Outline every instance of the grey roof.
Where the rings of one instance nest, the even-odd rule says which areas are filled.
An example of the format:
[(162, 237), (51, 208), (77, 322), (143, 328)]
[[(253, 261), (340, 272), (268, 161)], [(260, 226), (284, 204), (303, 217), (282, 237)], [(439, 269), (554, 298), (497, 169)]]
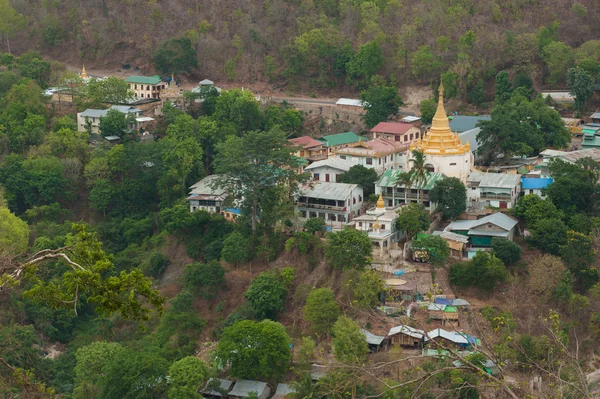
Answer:
[(205, 79), (201, 81), (200, 80), (199, 85), (214, 85), (214, 82), (208, 79)]
[(440, 328), (438, 328), (428, 333), (425, 339), (427, 341), (439, 337), (441, 337), (455, 343), (462, 344), (469, 344), (468, 340), (462, 333), (458, 332), (450, 332)]
[(600, 161), (600, 149), (596, 148), (589, 148), (580, 150), (576, 151), (568, 152), (558, 156), (562, 159), (569, 162), (574, 163), (578, 160), (589, 157), (596, 161)]
[(116, 110), (123, 113), (140, 113), (141, 109), (127, 105), (113, 105), (109, 108), (112, 110)]
[(105, 116), (108, 112), (108, 110), (88, 109), (87, 109), (79, 114), (79, 115), (84, 117), (88, 117), (97, 118)]
[(361, 331), (365, 337), (368, 344), (373, 345), (381, 345), (381, 344), (385, 338), (386, 337), (376, 335), (366, 330), (362, 329), (361, 330)]
[(462, 115), (458, 115), (454, 116), (450, 122), (450, 127), (453, 132), (461, 133), (466, 131), (471, 130), (477, 127), (477, 123), (482, 120), (487, 121), (491, 120), (491, 115), (469, 116)]
[(190, 187), (190, 195), (207, 195), (220, 196), (225, 194), (226, 190), (222, 188), (212, 188), (211, 184), (220, 176), (218, 175), (211, 175), (207, 176)]
[(600, 119), (600, 112), (597, 112), (593, 113), (590, 117), (590, 118), (595, 119)]
[(262, 395), (267, 386), (267, 383), (259, 381), (247, 380), (238, 380), (235, 384), (233, 388), (229, 393), (228, 396), (244, 397), (248, 397), (251, 392), (255, 392), (259, 398)]
[(118, 136), (113, 135), (111, 136), (105, 136), (104, 138), (108, 141), (113, 141), (118, 140), (121, 138)]
[(470, 306), (470, 304), (469, 302), (465, 300), (460, 298), (457, 298), (452, 301), (452, 306)]
[[(518, 221), (500, 212), (498, 212), (476, 220), (461, 220), (455, 221), (446, 227), (444, 231), (461, 230), (468, 230), (471, 235), (472, 230), (482, 225), (489, 223), (493, 224), (507, 231), (512, 230), (517, 225)], [(486, 231), (484, 235), (494, 235), (493, 232)], [(480, 234), (473, 231), (473, 234)]]
[(445, 310), (447, 305), (444, 304), (430, 303), (428, 307), (428, 310), (431, 311), (443, 311)]
[(277, 386), (276, 392), (272, 398), (273, 399), (281, 399), (285, 397), (287, 395), (296, 392), (289, 384), (281, 383)]
[(350, 196), (353, 190), (359, 187), (357, 184), (336, 183), (324, 182), (316, 182), (313, 187), (306, 186), (300, 190), (300, 195), (306, 197), (322, 199), (345, 200)]
[(388, 336), (396, 335), (397, 334), (401, 334), (399, 333), (406, 335), (416, 338), (421, 339), (425, 335), (425, 331), (408, 326), (404, 325), (402, 325), (391, 328), (388, 334)]
[(481, 130), (481, 128), (477, 127), (476, 128), (468, 130), (458, 134), (458, 136), (463, 144), (469, 143), (471, 150), (471, 151), (475, 153), (479, 146), (479, 142), (477, 141), (477, 137)]
[(356, 164), (351, 161), (339, 158), (329, 158), (324, 160), (314, 162), (305, 168), (305, 170), (310, 170), (315, 169), (321, 167), (328, 167), (337, 169), (341, 171), (346, 172), (353, 166)]
[(450, 231), (434, 231), (431, 235), (438, 236), (439, 236), (445, 239), (446, 239), (463, 243), (467, 243), (468, 241), (468, 236), (465, 236), (461, 234), (454, 233)]
[(521, 182), (521, 176), (517, 174), (499, 173), (471, 172), (467, 178), (467, 182), (479, 182), (479, 187), (506, 188), (512, 188), (518, 186)]
[[(221, 392), (216, 391), (207, 389), (210, 383), (214, 380), (215, 380), (214, 378), (210, 378), (204, 388), (200, 393), (213, 396), (223, 396)], [(219, 381), (221, 389), (228, 393), (231, 389), (234, 383), (233, 381), (224, 379), (216, 379), (217, 380)]]
[(480, 230), (469, 230), (468, 233), (471, 236), (485, 236), (500, 237), (504, 237), (504, 238), (508, 237), (508, 232), (506, 231), (481, 230)]

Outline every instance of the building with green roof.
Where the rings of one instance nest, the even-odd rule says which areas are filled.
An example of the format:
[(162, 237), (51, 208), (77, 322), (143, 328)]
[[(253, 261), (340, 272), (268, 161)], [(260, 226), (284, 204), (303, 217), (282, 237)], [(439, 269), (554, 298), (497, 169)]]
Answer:
[(413, 183), (410, 188), (403, 185), (397, 185), (396, 180), (401, 172), (405, 172), (402, 170), (386, 170), (375, 184), (375, 192), (377, 195), (381, 194), (385, 202), (385, 205), (390, 207), (408, 203), (423, 203), (426, 209), (432, 211), (436, 207), (429, 202), (429, 193), (437, 181), (445, 177), (442, 173), (434, 172), (428, 172), (426, 181), (424, 185), (420, 186)]
[(167, 86), (166, 82), (161, 81), (161, 78), (157, 75), (149, 77), (143, 76), (138, 76), (132, 75), (125, 79), (125, 81), (128, 85), (131, 92), (133, 92), (135, 97), (140, 98), (145, 98), (160, 99), (160, 92), (166, 88)]
[(337, 149), (346, 147), (351, 144), (356, 143), (360, 141), (364, 141), (368, 140), (365, 137), (359, 136), (353, 132), (345, 132), (337, 134), (324, 136), (318, 140), (322, 142), (324, 147), (328, 148), (328, 153), (332, 153), (333, 151)]

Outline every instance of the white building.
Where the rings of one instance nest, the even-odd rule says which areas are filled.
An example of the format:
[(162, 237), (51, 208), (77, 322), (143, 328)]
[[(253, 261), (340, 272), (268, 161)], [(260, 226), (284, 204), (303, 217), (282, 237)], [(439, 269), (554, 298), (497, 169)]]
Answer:
[(138, 119), (142, 111), (141, 109), (132, 106), (114, 105), (107, 110), (87, 109), (84, 111), (77, 114), (77, 128), (79, 132), (86, 132), (89, 123), (92, 133), (99, 134), (99, 128), (100, 118), (106, 116), (109, 110), (116, 110), (127, 115), (132, 114)]
[(367, 232), (370, 239), (373, 243), (374, 256), (383, 257), (388, 253), (391, 243), (396, 242), (401, 238), (401, 232), (396, 227), (396, 221), (398, 217), (397, 212), (401, 207), (394, 207), (386, 208), (381, 193), (375, 208), (368, 209), (365, 214), (359, 216), (353, 219), (355, 229)]
[[(441, 173), (449, 177), (456, 177), (464, 182), (467, 178), (474, 165), (474, 157), (471, 151), (470, 143), (463, 144), (457, 134), (452, 132), (449, 123), (443, 103), (443, 94), (444, 88), (440, 83), (438, 105), (431, 127), (424, 137), (411, 145), (410, 150), (420, 150), (425, 154), (427, 167), (430, 172), (434, 172)], [(412, 152), (408, 152), (406, 169), (410, 169), (413, 162)]]
[(377, 138), (377, 139), (366, 141), (360, 141), (343, 148), (338, 149), (334, 152), (336, 157), (350, 161), (356, 165), (361, 165), (367, 168), (374, 168), (379, 176), (386, 170), (403, 169), (406, 163), (406, 152), (407, 146), (399, 142), (392, 141), (384, 138)]
[(156, 75), (151, 77), (139, 76), (134, 76), (132, 75), (125, 79), (125, 82), (128, 83), (129, 89), (132, 92), (136, 98), (145, 98), (160, 99), (160, 92), (166, 88), (167, 86), (166, 82), (163, 82), (160, 77)]
[(484, 202), (488, 205), (496, 208), (509, 209), (513, 208), (518, 198), (521, 191), (521, 176), (517, 174), (487, 173), (479, 172), (473, 172), (468, 176), (466, 184), (468, 200), (472, 202)]
[(546, 197), (545, 189), (553, 182), (553, 178), (543, 178), (521, 177), (521, 185), (524, 195), (530, 194), (534, 194), (543, 199), (547, 198)]
[(218, 175), (211, 175), (204, 178), (190, 187), (190, 192), (187, 200), (190, 207), (190, 212), (193, 212), (197, 210), (204, 210), (210, 213), (220, 213), (223, 206), (223, 203), (227, 197), (226, 190), (221, 188), (213, 188), (212, 185), (218, 177)]
[(339, 158), (331, 158), (314, 162), (303, 169), (312, 175), (314, 181), (329, 182), (335, 183), (339, 182), (340, 175), (348, 171), (354, 164), (353, 162)]
[(333, 228), (341, 228), (349, 222), (355, 217), (360, 215), (360, 211), (363, 201), (363, 189), (356, 184), (334, 183), (317, 182), (310, 185), (304, 186), (300, 191), (296, 204), (296, 208), (301, 218), (312, 218), (317, 217), (322, 218), (326, 221), (327, 225)]
[(435, 204), (432, 204), (429, 199), (429, 192), (434, 187), (436, 182), (445, 177), (440, 173), (427, 172), (426, 181), (421, 188), (414, 183), (409, 187), (395, 183), (401, 171), (397, 170), (387, 170), (375, 184), (375, 194), (383, 196), (384, 202), (386, 207), (394, 207), (405, 204), (412, 203), (422, 203), (426, 209), (431, 211), (435, 208)]

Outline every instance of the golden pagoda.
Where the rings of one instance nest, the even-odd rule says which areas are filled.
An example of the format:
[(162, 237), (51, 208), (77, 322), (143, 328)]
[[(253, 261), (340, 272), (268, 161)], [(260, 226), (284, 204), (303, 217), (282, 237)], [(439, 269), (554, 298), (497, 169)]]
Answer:
[(385, 209), (385, 206), (384, 201), (382, 197), (382, 194), (380, 194), (376, 204), (376, 208), (381, 209)]
[(440, 83), (439, 89), (437, 110), (433, 118), (431, 127), (427, 133), (415, 143), (411, 143), (410, 150), (418, 149), (422, 151), (426, 154), (435, 155), (453, 155), (464, 154), (470, 151), (470, 144), (463, 145), (457, 134), (452, 132), (449, 124), (449, 120), (444, 109), (443, 98), (444, 87), (442, 83)]
[(89, 78), (88, 73), (87, 75), (84, 63), (82, 66), (82, 70), (80, 76), (82, 79), (86, 79)]

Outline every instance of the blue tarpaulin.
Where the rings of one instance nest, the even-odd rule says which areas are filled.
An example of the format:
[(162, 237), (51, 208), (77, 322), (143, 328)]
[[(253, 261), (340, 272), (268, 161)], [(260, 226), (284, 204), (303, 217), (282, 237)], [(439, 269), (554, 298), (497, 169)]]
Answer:
[(452, 300), (444, 298), (436, 298), (435, 301), (436, 304), (446, 305), (451, 306), (452, 304)]

